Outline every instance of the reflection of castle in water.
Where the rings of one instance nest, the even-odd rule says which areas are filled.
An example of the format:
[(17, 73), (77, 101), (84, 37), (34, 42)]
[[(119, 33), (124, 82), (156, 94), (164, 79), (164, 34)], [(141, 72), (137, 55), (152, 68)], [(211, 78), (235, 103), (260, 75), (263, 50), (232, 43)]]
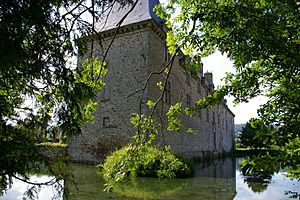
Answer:
[(235, 162), (235, 158), (228, 158), (221, 160), (215, 160), (205, 164), (200, 163), (195, 165), (195, 176), (191, 178), (166, 179), (162, 179), (143, 177), (136, 177), (138, 178), (128, 180), (128, 182), (114, 185), (113, 193), (103, 192), (105, 182), (101, 178), (94, 175), (95, 172), (93, 167), (76, 165), (73, 172), (75, 180), (78, 184), (78, 187), (81, 192), (76, 192), (73, 187), (69, 184), (70, 199), (86, 199), (87, 194), (95, 199), (109, 199), (109, 198), (118, 200), (131, 199), (159, 199), (163, 200), (167, 199), (171, 200), (181, 200), (185, 199), (192, 200), (206, 199), (213, 200), (233, 200), (236, 195)]
[(207, 162), (200, 163), (196, 165), (195, 166), (195, 176), (198, 177), (198, 176), (205, 177), (223, 178), (230, 179), (230, 178), (235, 179), (236, 177), (236, 172), (235, 174), (236, 168), (236, 163), (235, 159), (229, 158), (225, 158), (227, 159), (212, 160), (208, 165)]
[(201, 199), (212, 199), (217, 200), (221, 199), (230, 200), (234, 199), (236, 192), (236, 162), (235, 158), (225, 158), (227, 159), (212, 160), (209, 164), (205, 162), (197, 164), (194, 169), (195, 171), (195, 177), (193, 181), (192, 185), (197, 185), (201, 187), (201, 191), (205, 188), (211, 192), (203, 192), (203, 196), (197, 196), (197, 198), (201, 197)]

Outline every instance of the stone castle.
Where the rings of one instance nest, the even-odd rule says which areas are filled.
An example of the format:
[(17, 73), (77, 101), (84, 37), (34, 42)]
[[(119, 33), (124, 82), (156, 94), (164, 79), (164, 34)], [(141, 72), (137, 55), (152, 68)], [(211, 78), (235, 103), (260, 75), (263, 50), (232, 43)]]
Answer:
[[(99, 162), (108, 153), (129, 143), (133, 134), (137, 131), (129, 121), (133, 113), (138, 113), (141, 92), (136, 92), (142, 89), (148, 76), (152, 72), (161, 70), (170, 59), (166, 47), (166, 29), (162, 21), (152, 10), (159, 0), (139, 0), (138, 4), (122, 23), (113, 41), (117, 28), (117, 24), (130, 9), (132, 5), (122, 6), (115, 3), (109, 15), (98, 26), (102, 40), (100, 45), (96, 41), (93, 45), (94, 55), (102, 59), (107, 48), (112, 43), (106, 58), (108, 73), (104, 79), (106, 86), (97, 97), (100, 106), (95, 113), (95, 123), (82, 127), (82, 135), (71, 139), (69, 149), (69, 153), (73, 160), (92, 162)], [(232, 151), (234, 144), (234, 115), (223, 101), (223, 103), (211, 109), (204, 109), (195, 117), (186, 116), (182, 118), (182, 124), (197, 131), (196, 135), (184, 132), (180, 134), (169, 132), (163, 130), (159, 133), (156, 143), (158, 145), (170, 145), (174, 152), (187, 156), (194, 156), (199, 157), (204, 156), (208, 153), (219, 153)], [(190, 106), (192, 102), (211, 94), (214, 90), (213, 78), (212, 73), (203, 73), (203, 67), (196, 73), (188, 73), (185, 69), (185, 58), (179, 54), (175, 59), (171, 73), (166, 85), (163, 103), (159, 103), (158, 110), (165, 114), (170, 105), (181, 102), (184, 107)], [(156, 83), (164, 77), (156, 75), (151, 78), (143, 96), (143, 113), (150, 112), (145, 103), (149, 99), (154, 101), (162, 94)], [(166, 119), (162, 116), (161, 122), (164, 126)]]

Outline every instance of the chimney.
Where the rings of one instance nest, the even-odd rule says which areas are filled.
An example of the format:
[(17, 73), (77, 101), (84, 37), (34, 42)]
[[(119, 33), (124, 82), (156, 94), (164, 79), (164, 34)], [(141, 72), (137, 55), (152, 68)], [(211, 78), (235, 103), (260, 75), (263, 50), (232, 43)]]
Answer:
[(209, 92), (213, 92), (214, 91), (213, 76), (212, 72), (206, 72), (204, 75), (205, 79), (206, 79), (208, 84)]

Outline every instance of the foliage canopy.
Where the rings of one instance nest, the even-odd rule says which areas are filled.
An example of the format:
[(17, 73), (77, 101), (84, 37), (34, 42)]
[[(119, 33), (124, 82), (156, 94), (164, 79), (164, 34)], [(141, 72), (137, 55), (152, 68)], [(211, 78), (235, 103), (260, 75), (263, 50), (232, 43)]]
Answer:
[(271, 139), (272, 135), (275, 130), (273, 127), (267, 126), (261, 121), (262, 120), (252, 118), (249, 122), (247, 122), (245, 126), (242, 128), (241, 132), (238, 137), (241, 146), (244, 147), (248, 147), (257, 149), (260, 148), (270, 148), (272, 143)]
[[(234, 61), (234, 66), (237, 74), (228, 73), (225, 79), (225, 86), (216, 91), (214, 95), (205, 100), (198, 101), (195, 105), (195, 111), (207, 104), (212, 104), (225, 95), (234, 95), (236, 103), (245, 102), (258, 95), (264, 95), (268, 97), (268, 102), (261, 106), (259, 110), (259, 116), (264, 124), (277, 128), (272, 134), (273, 147), (283, 153), (274, 160), (279, 161), (295, 160), (293, 166), (300, 166), (298, 151), (300, 147), (299, 139), (300, 121), (299, 109), (300, 81), (300, 70), (299, 66), (300, 60), (300, 3), (295, 0), (288, 1), (282, 0), (251, 0), (247, 1), (219, 0), (203, 0), (199, 1), (185, 0), (171, 0), (166, 6), (161, 5), (156, 8), (161, 17), (166, 18), (166, 24), (170, 29), (167, 40), (170, 52), (179, 47), (183, 49), (184, 53), (197, 60), (212, 53), (217, 49)], [(290, 149), (292, 145), (294, 150)]]
[[(107, 0), (47, 0), (39, 1), (33, 0), (17, 1), (3, 0), (0, 4), (0, 133), (1, 158), (0, 177), (1, 189), (5, 189), (7, 180), (11, 181), (10, 177), (18, 174), (26, 177), (25, 172), (36, 163), (45, 162), (47, 158), (36, 145), (40, 142), (44, 142), (50, 133), (59, 133), (63, 139), (68, 136), (80, 133), (82, 125), (93, 120), (92, 113), (96, 107), (95, 96), (105, 84), (98, 78), (105, 75), (106, 71), (104, 67), (106, 63), (98, 61), (92, 57), (93, 52), (86, 52), (88, 59), (78, 67), (73, 58), (79, 55), (80, 38), (95, 33), (95, 21), (100, 19), (102, 13), (111, 6), (111, 2)], [(118, 2), (125, 4), (132, 0), (118, 0)]]

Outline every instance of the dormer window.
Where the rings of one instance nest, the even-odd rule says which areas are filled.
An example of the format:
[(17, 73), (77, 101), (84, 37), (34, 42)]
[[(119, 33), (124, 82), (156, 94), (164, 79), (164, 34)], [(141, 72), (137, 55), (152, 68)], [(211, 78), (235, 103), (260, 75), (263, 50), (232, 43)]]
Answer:
[(185, 60), (185, 56), (183, 56), (179, 58), (179, 65), (183, 68), (185, 68), (185, 64), (186, 64)]

